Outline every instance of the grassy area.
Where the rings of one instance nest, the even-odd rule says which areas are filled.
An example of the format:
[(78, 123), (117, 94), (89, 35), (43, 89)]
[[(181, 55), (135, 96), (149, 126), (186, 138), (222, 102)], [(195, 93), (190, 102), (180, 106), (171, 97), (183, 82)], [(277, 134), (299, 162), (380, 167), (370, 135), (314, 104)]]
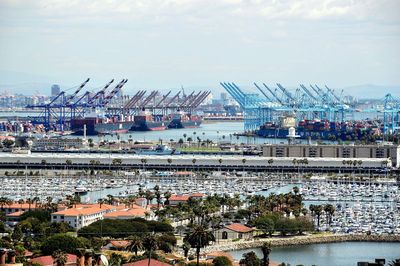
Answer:
[(217, 147), (183, 147), (178, 149), (181, 151), (190, 152), (220, 152), (221, 150)]

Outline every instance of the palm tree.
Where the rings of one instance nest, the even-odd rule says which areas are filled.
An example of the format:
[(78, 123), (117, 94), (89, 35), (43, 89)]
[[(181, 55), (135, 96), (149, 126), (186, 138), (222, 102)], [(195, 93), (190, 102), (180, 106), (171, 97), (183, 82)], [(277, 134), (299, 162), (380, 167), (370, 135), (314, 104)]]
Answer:
[(105, 201), (104, 199), (98, 199), (97, 202), (98, 203), (100, 208), (101, 208)]
[(193, 169), (194, 169), (194, 165), (195, 165), (197, 160), (194, 158), (192, 160), (193, 165)]
[(6, 197), (0, 197), (0, 209), (3, 210), (4, 208), (4, 206), (9, 205), (9, 206), (13, 203), (12, 200)]
[(264, 242), (263, 247), (262, 245), (261, 250), (263, 254), (263, 266), (269, 266), (269, 258), (271, 251), (271, 244), (268, 242)]
[(192, 229), (190, 233), (185, 237), (184, 241), (187, 241), (190, 245), (191, 247), (196, 249), (197, 262), (197, 266), (199, 266), (199, 261), (201, 248), (208, 246), (210, 242), (215, 241), (215, 239), (214, 235), (203, 226), (201, 225), (195, 225)]
[(324, 210), (327, 215), (327, 220), (329, 225), (331, 225), (332, 219), (332, 217), (335, 212), (335, 208), (332, 204), (328, 204), (324, 206)]
[(52, 257), (54, 261), (52, 262), (54, 263), (58, 266), (64, 266), (66, 264), (67, 260), (67, 255), (64, 251), (60, 250), (57, 250), (53, 252)]
[(152, 251), (156, 250), (158, 246), (158, 242), (156, 236), (153, 234), (148, 234), (144, 236), (142, 242), (143, 247), (148, 253), (148, 266), (150, 266), (151, 259), (151, 255)]
[(171, 171), (171, 169), (172, 159), (170, 158), (168, 158), (167, 161), (168, 162), (170, 171)]
[(169, 205), (169, 199), (172, 195), (170, 191), (166, 191), (164, 194), (165, 202), (164, 203), (165, 205)]
[(147, 159), (143, 158), (142, 157), (141, 161), (143, 168), (143, 170), (145, 170), (145, 166), (147, 162)]
[(143, 245), (142, 240), (139, 236), (135, 235), (128, 237), (128, 239), (130, 242), (130, 243), (127, 247), (128, 250), (135, 253), (136, 257), (138, 252), (138, 251), (143, 249)]
[(184, 241), (182, 247), (182, 248), (184, 252), (184, 256), (187, 261), (188, 257), (188, 256), (191, 246), (188, 242)]
[(322, 213), (323, 208), (322, 207), (321, 205), (317, 205), (315, 206), (314, 207), (314, 212), (317, 217), (317, 224), (318, 230), (319, 232), (320, 222), (320, 217)]
[(28, 210), (30, 211), (31, 210), (31, 206), (34, 202), (33, 199), (29, 198), (27, 198), (26, 201), (27, 204), (28, 202)]

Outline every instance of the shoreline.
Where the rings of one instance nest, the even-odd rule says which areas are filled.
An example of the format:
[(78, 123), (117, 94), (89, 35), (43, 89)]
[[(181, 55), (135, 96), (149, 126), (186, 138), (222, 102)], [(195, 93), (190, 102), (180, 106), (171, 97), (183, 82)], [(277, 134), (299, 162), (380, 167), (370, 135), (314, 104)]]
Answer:
[(365, 235), (333, 234), (329, 235), (325, 234), (323, 235), (307, 235), (288, 237), (282, 237), (259, 239), (251, 241), (235, 242), (225, 243), (207, 247), (203, 251), (203, 253), (208, 253), (218, 251), (224, 251), (226, 252), (239, 250), (260, 248), (264, 242), (270, 242), (272, 247), (277, 247), (296, 246), (317, 244), (348, 242), (400, 242), (400, 235)]

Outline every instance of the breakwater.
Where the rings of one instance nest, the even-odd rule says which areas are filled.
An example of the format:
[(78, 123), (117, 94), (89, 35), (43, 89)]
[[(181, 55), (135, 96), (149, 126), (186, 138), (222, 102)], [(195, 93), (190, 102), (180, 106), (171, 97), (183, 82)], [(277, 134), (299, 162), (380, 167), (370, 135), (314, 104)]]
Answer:
[(252, 249), (259, 248), (266, 242), (270, 242), (272, 247), (291, 246), (305, 245), (316, 244), (333, 243), (340, 242), (400, 242), (400, 235), (367, 235), (363, 234), (358, 235), (344, 234), (316, 234), (314, 235), (307, 235), (287, 237), (282, 237), (259, 239), (251, 241), (241, 241), (237, 242), (221, 243), (207, 247), (201, 252), (206, 253), (220, 251), (230, 251), (246, 249)]

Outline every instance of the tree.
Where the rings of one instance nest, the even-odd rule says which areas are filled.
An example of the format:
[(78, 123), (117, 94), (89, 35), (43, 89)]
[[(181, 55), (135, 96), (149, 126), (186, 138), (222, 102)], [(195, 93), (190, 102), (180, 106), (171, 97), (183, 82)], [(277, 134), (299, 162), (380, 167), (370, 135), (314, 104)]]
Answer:
[(232, 262), (231, 261), (228, 257), (224, 256), (218, 256), (213, 259), (212, 264), (214, 266), (232, 266)]
[(126, 261), (125, 257), (120, 254), (116, 253), (113, 252), (110, 256), (109, 262), (109, 266), (119, 266), (125, 263)]
[(299, 192), (299, 187), (295, 186), (294, 188), (293, 186), (293, 191), (295, 194), (296, 196)]
[(270, 237), (273, 234), (275, 226), (274, 221), (270, 218), (266, 216), (256, 218), (255, 225), (258, 229), (262, 230), (264, 234), (268, 234)]
[(184, 252), (184, 256), (187, 260), (188, 256), (191, 246), (188, 242), (184, 241), (182, 245), (182, 248)]
[(331, 225), (332, 221), (332, 217), (335, 212), (335, 207), (331, 204), (328, 204), (324, 205), (324, 212), (326, 213), (327, 217), (328, 224)]
[(46, 255), (50, 255), (54, 252), (58, 250), (61, 250), (68, 253), (73, 253), (79, 248), (89, 248), (90, 244), (88, 240), (84, 238), (80, 237), (75, 237), (70, 235), (64, 234), (56, 234), (49, 237), (43, 241), (41, 248), (43, 254)]
[(200, 253), (201, 249), (209, 245), (210, 242), (215, 241), (214, 235), (203, 226), (201, 225), (195, 225), (189, 233), (184, 239), (184, 241), (187, 241), (191, 246), (191, 247), (196, 249), (197, 262), (197, 266), (199, 266)]
[(52, 256), (53, 260), (53, 264), (56, 264), (58, 266), (64, 266), (66, 264), (67, 260), (67, 253), (61, 250), (57, 250), (53, 252), (51, 256)]
[(242, 266), (261, 266), (261, 261), (257, 256), (255, 253), (255, 252), (252, 251), (244, 254), (243, 253), (243, 257), (240, 261), (239, 264)]
[(153, 234), (148, 234), (143, 237), (142, 245), (147, 252), (148, 254), (148, 266), (150, 266), (151, 258), (151, 253), (157, 249), (158, 245), (157, 239), (155, 235)]
[(15, 143), (13, 140), (9, 139), (4, 139), (6, 140), (3, 140), (2, 144), (7, 148), (11, 148)]
[(271, 244), (269, 242), (265, 242), (261, 248), (261, 250), (263, 254), (263, 261), (262, 265), (265, 266), (269, 266), (269, 258), (271, 251)]
[(320, 223), (320, 217), (322, 213), (322, 211), (323, 209), (321, 205), (318, 205), (314, 206), (314, 212), (317, 217), (317, 228), (318, 226), (317, 230), (319, 231)]
[(128, 239), (130, 242), (127, 248), (130, 251), (134, 252), (137, 257), (137, 255), (138, 251), (143, 249), (143, 245), (142, 240), (139, 236), (135, 235), (128, 237)]
[(164, 203), (165, 205), (169, 205), (170, 201), (169, 203), (169, 199), (172, 195), (173, 194), (169, 191), (166, 191), (164, 194), (165, 202)]

